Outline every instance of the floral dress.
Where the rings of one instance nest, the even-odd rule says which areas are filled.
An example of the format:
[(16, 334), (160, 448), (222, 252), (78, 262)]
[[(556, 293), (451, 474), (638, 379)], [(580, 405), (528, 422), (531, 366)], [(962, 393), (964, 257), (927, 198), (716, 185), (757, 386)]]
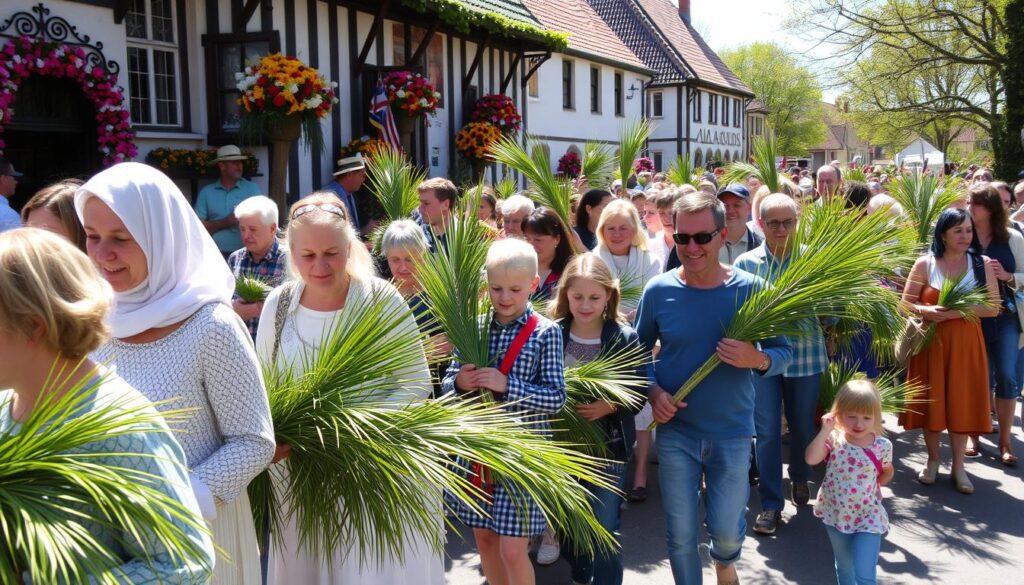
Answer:
[(888, 517), (882, 503), (882, 498), (879, 486), (879, 469), (866, 450), (871, 451), (883, 467), (892, 464), (892, 443), (883, 437), (876, 437), (871, 445), (865, 448), (848, 443), (834, 436), (827, 443), (829, 450), (826, 472), (813, 513), (826, 524), (843, 533), (849, 534), (861, 532), (883, 534), (889, 531)]

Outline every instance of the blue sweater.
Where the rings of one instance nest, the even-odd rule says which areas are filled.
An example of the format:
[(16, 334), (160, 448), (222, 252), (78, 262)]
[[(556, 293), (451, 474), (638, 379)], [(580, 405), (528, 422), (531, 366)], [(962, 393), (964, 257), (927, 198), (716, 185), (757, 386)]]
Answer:
[[(715, 353), (716, 346), (739, 308), (764, 282), (761, 278), (736, 269), (721, 286), (711, 289), (689, 288), (680, 278), (677, 270), (671, 270), (653, 279), (647, 284), (638, 309), (635, 326), (641, 341), (649, 350), (660, 340), (661, 349), (649, 372), (652, 384), (656, 383), (671, 394), (677, 391), (700, 366)], [(752, 381), (752, 370), (738, 368), (722, 363), (684, 400), (688, 406), (679, 410), (670, 424), (694, 439), (724, 439), (754, 436), (754, 389)], [(784, 371), (792, 357), (791, 347), (784, 337), (777, 337), (761, 341), (761, 349), (771, 357), (771, 367), (764, 375), (777, 375)]]

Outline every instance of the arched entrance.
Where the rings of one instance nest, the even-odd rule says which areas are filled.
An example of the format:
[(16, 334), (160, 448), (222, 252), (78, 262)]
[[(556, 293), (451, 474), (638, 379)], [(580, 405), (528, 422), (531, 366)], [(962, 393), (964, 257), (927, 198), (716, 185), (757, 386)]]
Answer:
[(18, 209), (40, 188), (57, 180), (72, 177), (86, 178), (102, 169), (102, 156), (97, 148), (95, 109), (85, 96), (77, 82), (66, 78), (56, 78), (36, 75), (25, 80), (19, 88), (13, 106), (16, 115), (12, 117), (3, 134), (6, 144), (5, 155), (24, 176), (19, 183), (11, 205)]

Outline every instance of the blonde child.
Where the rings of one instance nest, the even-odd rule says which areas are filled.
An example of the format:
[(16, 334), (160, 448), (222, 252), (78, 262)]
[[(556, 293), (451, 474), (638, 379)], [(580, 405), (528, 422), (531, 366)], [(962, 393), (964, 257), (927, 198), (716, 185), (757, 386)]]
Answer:
[(865, 380), (852, 380), (841, 387), (830, 412), (822, 416), (822, 429), (806, 450), (805, 460), (811, 466), (827, 460), (826, 473), (819, 492), (814, 512), (825, 523), (834, 553), (838, 585), (864, 585), (876, 583), (876, 568), (882, 536), (889, 528), (887, 515), (883, 506), (880, 486), (890, 482), (894, 474), (892, 443), (883, 436), (881, 399), (874, 384)]
[[(532, 246), (519, 239), (506, 239), (494, 243), (488, 253), (485, 266), (493, 312), (488, 318), (490, 358), (497, 367), (479, 367), (453, 360), (441, 385), (444, 393), (474, 394), (479, 391), (490, 391), (514, 415), (529, 419), (540, 432), (549, 430), (547, 415), (557, 413), (565, 404), (563, 345), (560, 327), (534, 311), (528, 300), (539, 284), (537, 255)], [(482, 488), (490, 494), (489, 500), (480, 503), (486, 515), (478, 514), (464, 506), (455, 504), (455, 511), (473, 530), (486, 580), (492, 585), (532, 585), (535, 581), (533, 568), (528, 555), (528, 540), (544, 531), (546, 522), (540, 507), (523, 493), (511, 495), (500, 482), (491, 483), (488, 471), (475, 466), (470, 477), (480, 480)]]

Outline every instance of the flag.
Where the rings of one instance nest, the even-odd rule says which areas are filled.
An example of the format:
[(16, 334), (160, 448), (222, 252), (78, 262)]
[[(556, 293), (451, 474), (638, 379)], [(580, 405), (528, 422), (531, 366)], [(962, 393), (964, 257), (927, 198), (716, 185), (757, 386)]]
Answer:
[(382, 81), (378, 80), (377, 85), (371, 103), (370, 115), (369, 122), (379, 130), (380, 139), (392, 148), (398, 151), (402, 149), (395, 122)]

